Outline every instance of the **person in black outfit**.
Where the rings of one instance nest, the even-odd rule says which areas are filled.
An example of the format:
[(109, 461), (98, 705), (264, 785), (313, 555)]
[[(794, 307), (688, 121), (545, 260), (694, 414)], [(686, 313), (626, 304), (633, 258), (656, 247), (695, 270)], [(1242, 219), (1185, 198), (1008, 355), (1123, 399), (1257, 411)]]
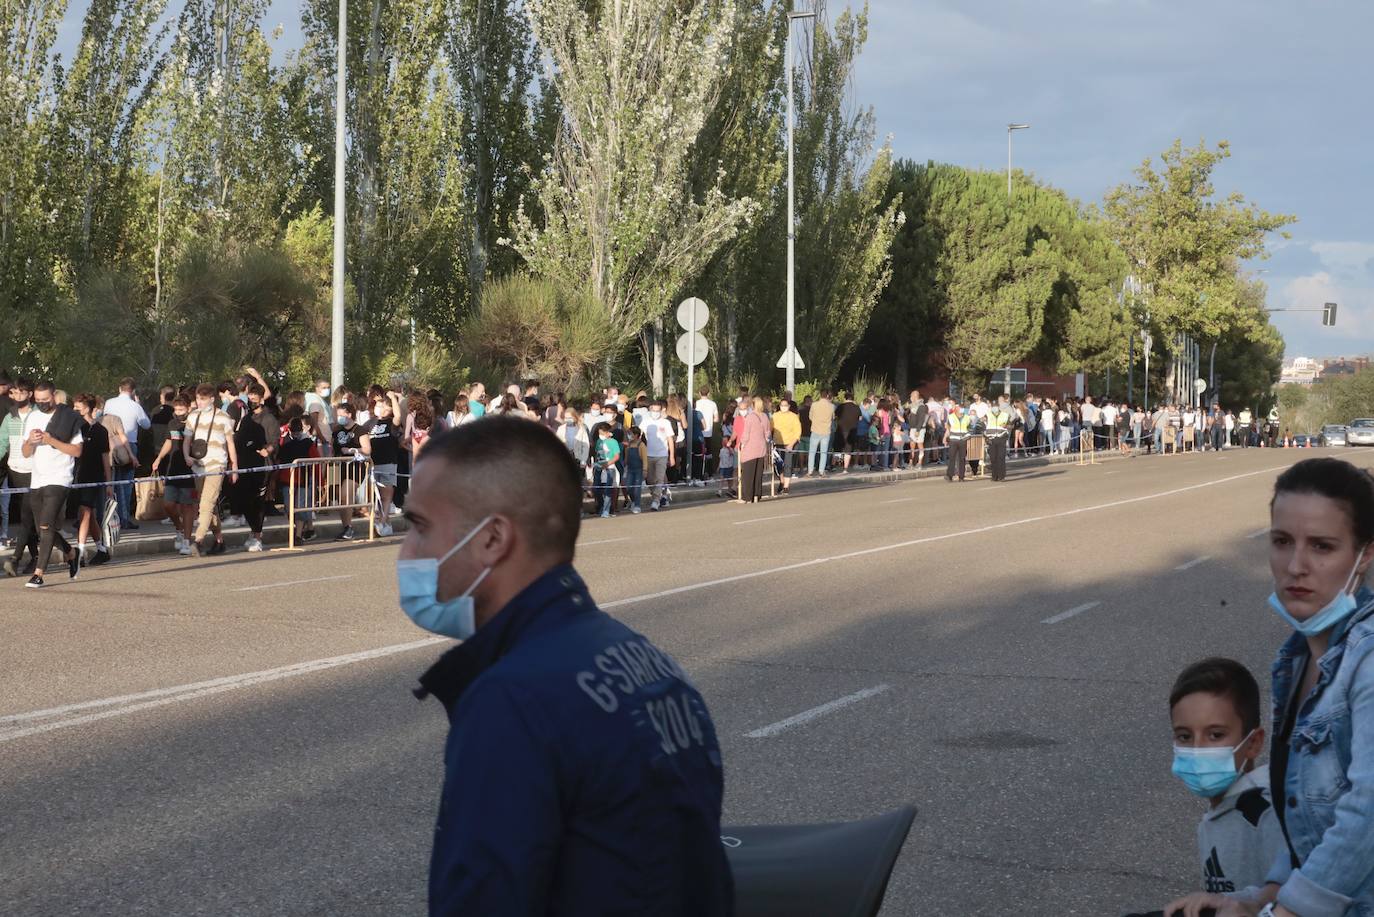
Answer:
[[(82, 565), (86, 564), (85, 551), (86, 541), (94, 524), (97, 532), (97, 543), (101, 542), (99, 530), (106, 500), (114, 498), (109, 436), (106, 428), (95, 419), (98, 399), (92, 394), (84, 393), (77, 396), (74, 402), (76, 411), (81, 418), (82, 450), (76, 469), (76, 484), (81, 485), (105, 484), (105, 487), (84, 486), (73, 489), (71, 498), (78, 510), (78, 534), (76, 547), (81, 556)], [(99, 565), (108, 561), (109, 554), (102, 543), (90, 564)]]
[(844, 400), (836, 410), (835, 418), (836, 426), (834, 448), (832, 452), (840, 452), (843, 456), (843, 468), (847, 472), (850, 466), (854, 446), (853, 437), (861, 417), (861, 410), (850, 395), (846, 394)]
[(251, 412), (241, 401), (234, 400), (227, 411), (235, 426), (234, 438), (236, 452), (239, 458), (239, 475), (229, 486), (229, 501), (232, 514), (243, 516), (250, 530), (250, 536), (244, 545), (247, 551), (256, 553), (264, 550), (262, 536), (264, 516), (263, 507), (264, 472), (252, 470), (264, 466), (269, 450), (264, 429)]

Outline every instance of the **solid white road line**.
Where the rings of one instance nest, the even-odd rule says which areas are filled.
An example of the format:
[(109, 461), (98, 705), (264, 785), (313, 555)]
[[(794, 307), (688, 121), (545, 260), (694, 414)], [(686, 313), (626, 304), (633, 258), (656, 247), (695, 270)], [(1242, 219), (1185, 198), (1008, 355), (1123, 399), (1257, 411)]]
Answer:
[(576, 547), (587, 547), (597, 545), (627, 541), (631, 539), (627, 536), (625, 537), (579, 542)]
[(825, 715), (886, 691), (892, 687), (888, 684), (880, 684), (837, 699), (802, 712), (778, 722), (744, 734), (745, 738), (764, 738), (776, 735), (790, 728), (804, 724)]
[(276, 583), (256, 585), (236, 588), (230, 591), (256, 591), (306, 584), (341, 580), (353, 578), (355, 574), (347, 574), (313, 578)]
[(1210, 555), (1196, 558), (1192, 560), (1175, 567), (1175, 571), (1186, 571), (1202, 564), (1212, 559)]
[[(188, 700), (220, 692), (303, 675), (414, 650), (446, 642), (446, 638), (434, 637), (355, 653), (305, 662), (277, 668), (166, 688), (77, 703), (19, 714), (0, 716), (0, 743), (28, 736)], [(46, 720), (35, 725), (6, 729), (4, 724)], [(89, 710), (96, 711), (75, 716), (65, 715)]]
[(857, 557), (879, 554), (925, 544), (948, 540), (1062, 518), (1159, 499), (1263, 474), (1270, 474), (1288, 466), (1284, 465), (1247, 472), (1170, 490), (1098, 504), (915, 539), (748, 572), (598, 604), (603, 609), (621, 607), (708, 588)]
[[(403, 652), (443, 642), (445, 638), (436, 637), (409, 643), (393, 645), (350, 655), (305, 662), (276, 669), (128, 695), (89, 701), (43, 710), (0, 717), (0, 743), (34, 734), (185, 700), (222, 690), (307, 674), (320, 670)], [(1280, 470), (1284, 465), (1242, 473), (1166, 491), (915, 539), (689, 584), (658, 592), (629, 597), (599, 604), (602, 610), (627, 606), (694, 591), (827, 563), (883, 553), (919, 545), (953, 539), (1148, 501), (1189, 492)], [(58, 720), (23, 729), (4, 731), (3, 724), (45, 719), (68, 713), (118, 705), (129, 705), (69, 719)]]
[(1258, 530), (1246, 536), (1249, 539), (1256, 539), (1268, 534), (1271, 530), (1267, 525), (1266, 527)]
[(916, 497), (905, 497), (896, 499), (881, 501), (884, 504), (894, 504), (914, 501)]
[(799, 513), (765, 517), (753, 519), (737, 521), (734, 525), (743, 525), (775, 520), (799, 517)]
[(1103, 603), (1099, 601), (1093, 601), (1075, 607), (1066, 611), (1043, 620), (1041, 623), (1052, 625), (1076, 616), (1099, 606)]

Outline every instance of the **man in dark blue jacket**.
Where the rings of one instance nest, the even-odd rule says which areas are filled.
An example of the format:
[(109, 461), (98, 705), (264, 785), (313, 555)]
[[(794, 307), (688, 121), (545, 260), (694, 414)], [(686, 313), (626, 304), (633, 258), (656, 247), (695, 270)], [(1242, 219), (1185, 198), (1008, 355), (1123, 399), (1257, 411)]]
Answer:
[(445, 705), (450, 719), (445, 778), (431, 863), (428, 906), (432, 915), (635, 915), (706, 917), (733, 914), (733, 883), (718, 835), (724, 778), (719, 747), (706, 704), (676, 662), (639, 634), (599, 610), (572, 564), (581, 511), (582, 474), (554, 433), (523, 418), (492, 416), (431, 438), (418, 464), (405, 510), (410, 526), (397, 563), (402, 608), (421, 628), (463, 640), (422, 676), (419, 696), (433, 695)]

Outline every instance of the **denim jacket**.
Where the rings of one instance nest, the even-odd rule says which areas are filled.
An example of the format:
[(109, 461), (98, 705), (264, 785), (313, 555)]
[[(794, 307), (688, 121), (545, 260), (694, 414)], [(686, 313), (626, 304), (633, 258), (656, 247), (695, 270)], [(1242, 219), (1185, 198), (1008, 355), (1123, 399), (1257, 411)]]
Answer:
[[(1374, 917), (1374, 592), (1364, 586), (1357, 595), (1358, 611), (1332, 631), (1330, 647), (1317, 663), (1321, 672), (1312, 693), (1300, 703), (1290, 739), (1288, 765), (1284, 781), (1284, 817), (1288, 836), (1301, 867), (1293, 869), (1287, 849), (1280, 852), (1267, 880), (1282, 885), (1277, 902), (1302, 917)], [(1282, 728), (1289, 700), (1298, 683), (1308, 651), (1304, 636), (1296, 632), (1282, 647), (1271, 671), (1275, 742)]]

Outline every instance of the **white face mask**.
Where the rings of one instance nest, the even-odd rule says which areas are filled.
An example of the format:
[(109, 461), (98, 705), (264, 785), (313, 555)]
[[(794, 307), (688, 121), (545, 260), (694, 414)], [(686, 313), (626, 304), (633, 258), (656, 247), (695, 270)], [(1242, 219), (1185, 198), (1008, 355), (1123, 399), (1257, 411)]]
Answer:
[(655, 410), (651, 410), (649, 413), (650, 417), (655, 420), (661, 418), (663, 412)]

